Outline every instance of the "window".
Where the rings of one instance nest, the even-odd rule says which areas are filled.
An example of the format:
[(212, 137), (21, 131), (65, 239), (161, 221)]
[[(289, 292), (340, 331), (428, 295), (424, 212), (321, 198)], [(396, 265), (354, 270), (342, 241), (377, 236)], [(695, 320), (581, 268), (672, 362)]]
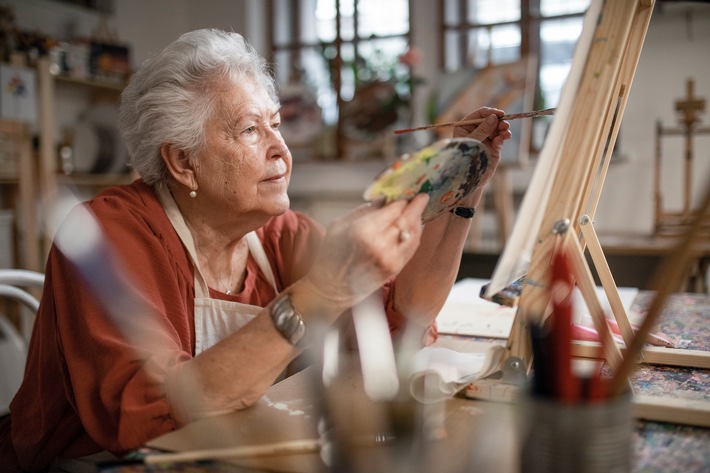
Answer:
[[(269, 38), (277, 81), (280, 86), (301, 83), (307, 84), (326, 124), (335, 128), (335, 146), (342, 146), (342, 138), (347, 136), (347, 110), (360, 87), (379, 78), (396, 84), (397, 97), (411, 99), (413, 83), (408, 66), (397, 60), (411, 45), (410, 17), (412, 10), (409, 0), (268, 0)], [(536, 108), (547, 108), (556, 106), (570, 66), (576, 42), (581, 32), (583, 16), (591, 0), (428, 0), (429, 10), (417, 4), (416, 13), (438, 14), (440, 23), (440, 69), (445, 73), (512, 63), (528, 55), (537, 57)], [(342, 147), (332, 153), (344, 157)]]
[[(396, 82), (399, 96), (407, 96), (410, 92), (407, 81), (392, 81), (399, 77), (408, 77), (409, 71), (406, 65), (398, 62), (398, 58), (407, 51), (410, 41), (410, 10), (408, 0), (269, 0), (268, 6), (269, 10), (271, 47), (277, 82), (282, 87), (292, 84), (304, 83), (313, 91), (318, 106), (322, 111), (325, 124), (336, 127), (336, 145), (340, 146), (342, 136), (345, 132), (343, 123), (344, 105), (353, 99), (359, 86), (378, 80)], [(342, 150), (338, 149), (336, 154), (342, 157)]]
[(575, 45), (582, 28), (583, 16), (591, 0), (441, 0), (442, 36), (442, 68), (449, 72), (472, 66), (478, 68), (515, 61), (528, 54), (537, 56), (539, 63), (538, 87), (540, 95), (538, 106), (542, 108), (553, 107), (557, 105), (562, 87), (570, 68)]

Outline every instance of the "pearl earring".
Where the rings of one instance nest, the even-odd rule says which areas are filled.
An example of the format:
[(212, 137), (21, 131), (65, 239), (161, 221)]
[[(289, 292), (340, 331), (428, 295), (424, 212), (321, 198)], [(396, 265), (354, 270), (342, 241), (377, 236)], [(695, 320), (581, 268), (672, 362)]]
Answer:
[(196, 199), (197, 194), (196, 190), (192, 190), (191, 192), (190, 190), (189, 196), (194, 199), (195, 197)]

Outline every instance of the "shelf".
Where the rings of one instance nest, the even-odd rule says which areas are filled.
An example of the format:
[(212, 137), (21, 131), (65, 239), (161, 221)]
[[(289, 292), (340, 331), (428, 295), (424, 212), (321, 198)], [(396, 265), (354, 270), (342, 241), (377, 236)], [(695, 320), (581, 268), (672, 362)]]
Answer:
[(122, 82), (114, 82), (106, 80), (96, 79), (87, 79), (77, 78), (66, 75), (58, 74), (60, 75), (52, 75), (57, 82), (75, 85), (83, 87), (114, 92), (120, 95), (126, 84)]
[(131, 173), (98, 174), (80, 173), (74, 173), (69, 175), (59, 174), (57, 178), (59, 183), (76, 185), (81, 186), (88, 186), (103, 187), (115, 185), (129, 184), (137, 177)]
[[(98, 193), (103, 187), (129, 183), (136, 177), (130, 173), (121, 174), (117, 173), (104, 174), (74, 173), (67, 175), (63, 174), (59, 165), (60, 160), (58, 155), (59, 141), (57, 135), (57, 97), (61, 95), (61, 89), (72, 88), (92, 99), (106, 99), (114, 102), (118, 102), (125, 83), (91, 78), (78, 78), (60, 74), (53, 74), (51, 62), (45, 57), (39, 59), (37, 65), (39, 109), (39, 146), (38, 187), (44, 195), (53, 195), (59, 186), (68, 185), (82, 188), (92, 194)], [(46, 257), (46, 253), (51, 246), (54, 234), (46, 230), (42, 235), (44, 239), (42, 246), (44, 253), (41, 257)]]
[(7, 185), (18, 185), (20, 181), (19, 177), (15, 175), (16, 176), (12, 176), (0, 174), (0, 184)]

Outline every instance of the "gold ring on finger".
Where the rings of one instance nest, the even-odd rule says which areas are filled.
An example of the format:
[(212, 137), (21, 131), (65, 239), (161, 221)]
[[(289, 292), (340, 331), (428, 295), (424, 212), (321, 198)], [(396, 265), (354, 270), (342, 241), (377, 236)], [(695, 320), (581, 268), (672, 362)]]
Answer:
[(404, 243), (408, 241), (411, 237), (411, 234), (409, 230), (405, 229), (401, 229), (399, 233), (399, 241), (400, 243)]

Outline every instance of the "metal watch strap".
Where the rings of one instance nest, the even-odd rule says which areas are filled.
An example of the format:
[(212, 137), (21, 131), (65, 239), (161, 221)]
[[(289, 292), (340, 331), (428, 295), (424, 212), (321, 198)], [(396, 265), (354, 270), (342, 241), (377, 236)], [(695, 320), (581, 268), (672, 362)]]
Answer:
[(275, 327), (285, 339), (295, 346), (303, 339), (306, 333), (306, 326), (301, 316), (293, 307), (290, 298), (288, 294), (280, 294), (276, 299), (270, 311), (270, 315)]
[(460, 217), (468, 219), (472, 218), (475, 214), (475, 208), (465, 207), (458, 206), (451, 210), (452, 213), (457, 216)]

